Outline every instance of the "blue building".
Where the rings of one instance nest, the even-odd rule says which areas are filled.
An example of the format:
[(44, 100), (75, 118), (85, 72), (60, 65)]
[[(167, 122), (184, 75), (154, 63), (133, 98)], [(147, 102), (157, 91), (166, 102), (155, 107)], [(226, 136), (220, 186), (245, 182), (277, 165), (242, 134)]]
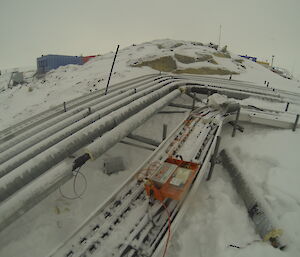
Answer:
[(82, 65), (83, 64), (83, 60), (82, 57), (75, 56), (55, 55), (48, 55), (44, 56), (42, 55), (41, 57), (37, 58), (37, 72), (40, 73), (45, 73), (53, 69), (55, 69), (61, 66), (72, 64)]
[(258, 61), (257, 60), (257, 57), (253, 57), (245, 55), (239, 55), (239, 56), (250, 60), (254, 62)]

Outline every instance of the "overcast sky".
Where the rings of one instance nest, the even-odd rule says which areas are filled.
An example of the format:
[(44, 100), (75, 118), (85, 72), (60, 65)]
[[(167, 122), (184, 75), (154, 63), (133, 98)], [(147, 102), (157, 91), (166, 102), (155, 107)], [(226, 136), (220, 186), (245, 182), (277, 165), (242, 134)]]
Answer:
[(300, 0), (0, 0), (0, 69), (35, 65), (37, 56), (48, 54), (84, 55), (101, 54), (115, 50), (117, 43), (124, 47), (131, 44), (165, 38), (199, 41), (205, 43), (212, 41), (217, 43), (220, 25), (222, 25), (221, 45), (228, 45), (228, 49), (238, 54), (246, 54), (258, 57), (263, 60), (270, 60), (272, 55), (275, 54), (274, 64), (288, 69), (300, 78), (300, 53), (299, 49), (300, 37), (299, 27), (300, 23)]

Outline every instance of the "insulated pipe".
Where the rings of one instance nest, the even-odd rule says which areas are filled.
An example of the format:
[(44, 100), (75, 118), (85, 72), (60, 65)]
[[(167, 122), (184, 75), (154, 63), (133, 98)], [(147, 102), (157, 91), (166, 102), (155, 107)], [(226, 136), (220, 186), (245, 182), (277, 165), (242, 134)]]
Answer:
[[(0, 231), (2, 230), (46, 197), (57, 188), (68, 180), (72, 178), (72, 169), (73, 163), (64, 161), (46, 172), (18, 191), (11, 197), (4, 201), (0, 206)], [(158, 111), (165, 106), (172, 100), (180, 95), (180, 91), (177, 90), (158, 100), (152, 104), (123, 122), (115, 128), (109, 132), (105, 133), (102, 137), (106, 146), (105, 148), (101, 148), (101, 151), (105, 151), (112, 147), (127, 135), (133, 130), (142, 124)], [(117, 132), (122, 130), (122, 136)], [(112, 140), (107, 138), (112, 137)]]
[(210, 95), (215, 93), (224, 94), (228, 96), (228, 97), (232, 97), (237, 99), (241, 99), (241, 100), (249, 97), (249, 93), (239, 92), (228, 90), (225, 89), (227, 88), (214, 88), (208, 87), (203, 85), (203, 87), (197, 87), (196, 88), (195, 83), (189, 83), (189, 85), (193, 87), (190, 88), (190, 93), (206, 94), (210, 93)]
[[(76, 122), (84, 118), (90, 114), (90, 111), (86, 107), (93, 107), (92, 111), (95, 112), (104, 108), (113, 103), (121, 100), (126, 97), (134, 94), (138, 91), (149, 88), (160, 82), (154, 82), (144, 85), (137, 86), (136, 88), (129, 90), (125, 92), (121, 91), (118, 91), (112, 94), (102, 97), (98, 100), (80, 107), (80, 109), (85, 108), (86, 109), (74, 115), (73, 113), (65, 113), (63, 121), (60, 116), (59, 118), (60, 122), (57, 120), (56, 124), (45, 129), (41, 131), (38, 130), (39, 128), (24, 133), (11, 140), (0, 145), (0, 151), (3, 150), (0, 154), (0, 164), (6, 161), (39, 142), (48, 137)], [(91, 105), (96, 104), (95, 107)]]
[[(25, 150), (29, 150), (29, 148), (60, 131), (65, 128), (83, 119), (89, 115), (90, 112), (87, 107), (86, 109), (79, 112), (70, 116), (70, 113), (65, 113), (64, 117), (60, 117), (54, 120), (60, 120), (54, 125), (44, 129), (44, 124), (42, 124), (43, 130), (39, 131), (32, 135), (31, 130), (30, 133), (25, 132), (21, 134), (15, 138), (12, 139), (13, 142), (9, 141), (4, 143), (0, 146), (1, 150), (4, 150), (0, 154), (0, 164), (4, 163), (13, 157), (16, 158), (19, 156), (16, 156)], [(133, 89), (124, 93), (117, 97), (112, 97), (112, 99), (119, 100), (135, 93)], [(104, 108), (108, 106), (107, 102), (112, 103), (109, 98), (108, 100), (93, 107), (93, 112), (96, 111), (95, 108), (100, 109), (96, 107), (98, 106)], [(0, 177), (4, 175), (0, 172)]]
[(92, 143), (87, 146), (84, 151), (89, 154), (90, 158), (94, 160), (101, 156), (105, 152), (120, 141), (125, 137), (132, 131), (137, 128), (141, 125), (153, 115), (181, 94), (180, 90), (175, 90), (166, 96), (147, 107), (142, 111), (132, 116), (110, 131), (106, 133), (101, 137), (97, 139)]
[[(24, 157), (23, 155), (23, 157), (17, 158), (18, 161), (14, 163), (11, 167), (14, 167), (12, 166), (16, 167), (22, 163), (21, 159)], [(200, 89), (201, 91), (201, 88), (197, 87), (189, 87), (187, 88), (191, 90)], [(5, 171), (2, 173), (6, 173), (9, 171)], [(27, 158), (32, 158), (32, 155), (29, 157)], [(1, 168), (0, 170), (0, 177), (1, 175)], [(203, 88), (206, 90), (207, 90), (207, 88)], [(10, 168), (10, 170), (12, 169), (14, 168)], [(188, 84), (187, 82), (184, 83)], [(8, 164), (11, 165), (11, 164), (12, 163)], [(15, 158), (14, 160), (16, 160)]]
[[(63, 183), (72, 177), (72, 170), (73, 164), (63, 162), (54, 167), (46, 172), (36, 179), (29, 184), (25, 186), (4, 202), (0, 206), (0, 227), (1, 229), (5, 227), (11, 223), (16, 219), (22, 215), (32, 207), (52, 192), (62, 183)], [(225, 118), (224, 123), (228, 122), (234, 119), (234, 115), (230, 115)], [(247, 120), (247, 115), (242, 114), (243, 120)], [(221, 127), (217, 130), (220, 131)]]
[[(4, 142), (17, 135), (18, 135), (31, 128), (63, 113), (63, 109), (61, 104), (56, 106), (43, 112), (33, 116), (10, 127), (1, 131), (0, 132), (0, 143)], [(69, 109), (72, 109), (78, 105), (80, 105), (97, 98), (102, 95), (104, 95), (104, 89), (99, 89), (101, 90), (95, 92), (84, 95), (76, 98), (66, 103)], [(158, 76), (155, 74), (149, 74), (140, 77), (131, 79), (126, 81), (115, 84), (110, 90), (113, 91), (126, 87), (135, 83), (141, 82)]]
[[(44, 124), (41, 124), (42, 128), (38, 128), (39, 126), (32, 131), (30, 132), (32, 133), (28, 135), (28, 134), (22, 136), (22, 134), (21, 133), (21, 138), (13, 138), (13, 142), (12, 140), (11, 145), (8, 142), (4, 144), (0, 145), (0, 152), (7, 149), (11, 146), (24, 139), (25, 138), (27, 138), (32, 135), (36, 134), (39, 130), (40, 129), (48, 128), (51, 125), (58, 122), (59, 120), (55, 119), (57, 120), (53, 121), (50, 125), (49, 123), (42, 125)], [(200, 93), (207, 93), (207, 90), (213, 90), (213, 92), (217, 92), (217, 90), (209, 89), (207, 87), (199, 88), (195, 89), (192, 90), (196, 90)], [(169, 79), (173, 77), (159, 77), (156, 79), (153, 80), (162, 79)], [(195, 85), (192, 83), (185, 83), (188, 85)], [(82, 102), (86, 102), (86, 100), (82, 101), (79, 103), (82, 104)], [(232, 96), (233, 93), (231, 91), (230, 95)], [(228, 92), (222, 92), (225, 93), (228, 95)], [(86, 106), (90, 105), (87, 102)], [(129, 83), (127, 80), (126, 83)], [(93, 101), (97, 101), (97, 98), (96, 100)], [(116, 87), (115, 85), (114, 89)], [(120, 86), (117, 87), (120, 88)], [(121, 87), (124, 88), (124, 86)], [(133, 87), (135, 86), (130, 86)], [(97, 93), (99, 94), (98, 91)], [(70, 101), (71, 102), (74, 100)], [(64, 114), (67, 115), (69, 114)], [(153, 79), (152, 77), (151, 79)], [(239, 93), (238, 95), (240, 95)], [(64, 117), (66, 117), (65, 115)]]
[(238, 161), (235, 156), (226, 150), (222, 150), (220, 153), (223, 165), (230, 176), (233, 184), (238, 193), (242, 199), (253, 222), (258, 233), (264, 241), (269, 241), (276, 248), (284, 249), (287, 246), (281, 242), (280, 236), (282, 235), (282, 230), (275, 227), (274, 217), (272, 217), (271, 213), (268, 209), (266, 204), (254, 193), (255, 191), (251, 184), (245, 177), (241, 171), (241, 167), (238, 167)]
[[(58, 114), (53, 118), (42, 123), (32, 128), (27, 130), (27, 131), (15, 136), (11, 139), (4, 142), (0, 145), (0, 153), (7, 150), (15, 145), (32, 136), (36, 136), (36, 134), (43, 130), (47, 129), (54, 125), (58, 124), (59, 122), (64, 121), (71, 116), (76, 114), (93, 105), (101, 103), (113, 97), (121, 94), (130, 89), (139, 87), (144, 86), (146, 82), (151, 84), (148, 86), (154, 85), (155, 81), (151, 78), (146, 80), (141, 83), (130, 85), (125, 88), (109, 93), (109, 95), (98, 96), (97, 98), (89, 101), (89, 102), (79, 105), (78, 108), (70, 110), (66, 113)], [(161, 78), (160, 80), (166, 80), (166, 78)], [(47, 135), (50, 136), (51, 134)]]
[(60, 186), (72, 178), (72, 163), (63, 162), (51, 169), (47, 172), (36, 179), (21, 189), (12, 197), (3, 202), (0, 206), (0, 231), (12, 223), (21, 216), (54, 191)]
[[(0, 181), (0, 201), (3, 201), (27, 184), (64, 159), (68, 156), (86, 145), (104, 133), (112, 129), (122, 122), (151, 104), (169, 93), (171, 89), (176, 89), (176, 84), (172, 88), (166, 87), (158, 90), (152, 93), (148, 94), (110, 114), (110, 115), (98, 120), (81, 130), (69, 137), (61, 141), (28, 161), (11, 172), (2, 177)], [(181, 84), (177, 83), (177, 87)]]
[[(189, 79), (196, 82), (200, 83), (205, 84), (209, 86), (220, 88), (221, 87), (220, 85), (228, 89), (232, 89), (238, 91), (243, 91), (239, 88), (243, 87), (245, 92), (251, 92), (251, 90), (255, 90), (258, 94), (263, 94), (275, 97), (279, 99), (280, 97), (278, 94), (273, 92), (272, 90), (264, 88), (255, 84), (243, 81), (237, 81), (224, 79), (209, 77), (202, 77), (187, 75), (189, 76), (179, 76), (181, 77), (176, 76), (176, 78), (181, 79)], [(287, 93), (289, 92), (280, 91), (283, 93)]]
[[(221, 85), (223, 86), (217, 85), (212, 85), (211, 83), (207, 84), (202, 83), (203, 88), (209, 89), (208, 90), (208, 91), (212, 91), (213, 93), (218, 92), (218, 93), (227, 95), (228, 97), (232, 97), (238, 99), (244, 99), (248, 97), (252, 96), (260, 98), (264, 98), (272, 101), (283, 102), (283, 97), (279, 95), (266, 92), (262, 92), (261, 90), (251, 88), (249, 89), (242, 89), (235, 87), (230, 87), (230, 85)], [(190, 81), (187, 85), (188, 86), (195, 86), (201, 82)], [(197, 92), (200, 89), (196, 89), (196, 93), (204, 94), (201, 91)], [(297, 103), (294, 100), (293, 103)]]
[[(185, 84), (187, 82), (177, 82), (177, 83), (173, 83), (173, 86), (175, 86), (175, 84), (178, 86), (181, 84)], [(250, 121), (253, 121), (253, 118), (251, 117), (247, 119)], [(273, 123), (275, 124), (276, 123), (277, 125), (278, 121), (278, 120), (275, 121), (274, 119)], [(63, 156), (68, 156), (67, 152), (66, 154), (65, 152)], [(30, 165), (33, 165), (32, 161)], [(51, 166), (48, 167), (50, 167), (52, 166), (49, 164), (47, 164)], [(280, 123), (284, 123), (286, 122), (282, 122)], [(55, 163), (52, 165), (55, 165), (56, 161)], [(5, 187), (6, 187), (5, 183), (4, 186)], [(62, 159), (59, 159), (59, 156), (58, 159), (60, 160)], [(26, 178), (29, 180), (31, 179)], [(36, 145), (35, 148), (37, 148)], [(67, 150), (70, 151), (70, 149)], [(14, 165), (13, 162), (12, 165)], [(25, 167), (27, 167), (26, 164)], [(17, 171), (20, 172), (20, 171), (21, 170)], [(19, 154), (19, 156), (18, 159), (20, 156)], [(16, 161), (18, 160), (17, 158)], [(45, 170), (47, 169), (46, 167)], [(80, 123), (79, 121), (78, 123)], [(45, 149), (47, 149), (46, 147)], [(16, 174), (15, 172), (14, 174)], [(20, 184), (22, 184), (21, 182)], [(3, 165), (2, 166), (3, 168)]]
[[(21, 159), (26, 157), (24, 151), (22, 154), (17, 157), (14, 158), (14, 161), (9, 161), (5, 163), (2, 166), (3, 170), (2, 172), (4, 173), (1, 173), (1, 167), (0, 170), (0, 177), (1, 175), (1, 174), (5, 174), (9, 171), (7, 170), (11, 170), (19, 165), (24, 162), (24, 159), (22, 161)], [(281, 122), (280, 124), (280, 120), (273, 120), (273, 122), (270, 120), (267, 125), (279, 126), (281, 123), (283, 128), (284, 127), (290, 126), (285, 122)], [(258, 120), (258, 116), (249, 116), (248, 121), (254, 121), (254, 119)], [(35, 147), (36, 154), (40, 152), (39, 148), (42, 146), (40, 145), (37, 147)], [(262, 120), (263, 121), (255, 121), (255, 122), (264, 124), (266, 123)], [(189, 85), (188, 89), (198, 88), (200, 87), (190, 87)], [(29, 154), (26, 158), (32, 158), (33, 155), (29, 156)], [(62, 140), (62, 138), (66, 137), (65, 135), (58, 140)], [(188, 83), (184, 81), (181, 83), (185, 84)], [(43, 150), (47, 149), (46, 148), (46, 145), (45, 147)], [(174, 85), (174, 83), (170, 83), (173, 85)], [(81, 124), (81, 122), (77, 122), (80, 124)], [(28, 155), (27, 149), (26, 152)], [(73, 133), (75, 132), (71, 132), (71, 134)], [(273, 123), (275, 124), (270, 124)]]
[[(10, 137), (15, 136), (13, 132), (14, 130), (18, 134), (22, 133), (27, 130), (26, 126), (31, 127), (40, 123), (41, 123), (41, 119), (49, 119), (48, 115), (52, 117), (58, 114), (56, 113), (52, 114), (56, 107), (56, 112), (58, 111), (62, 112), (61, 105), (55, 107), (50, 110), (50, 115), (48, 110), (43, 112), (44, 116), (48, 116), (43, 118), (43, 115), (39, 114), (17, 124), (13, 127), (11, 127), (0, 132), (0, 142), (5, 142), (2, 139), (6, 136), (6, 140)], [(191, 81), (195, 80), (195, 83), (210, 83), (213, 87), (215, 83), (216, 88), (220, 88), (219, 84), (228, 84), (227, 80), (212, 78), (213, 77), (193, 76), (190, 75), (186, 76), (180, 75), (182, 76), (173, 76), (172, 79), (188, 79)], [(84, 101), (88, 101), (92, 98), (98, 97), (100, 90), (94, 93), (79, 97), (68, 102), (67, 103), (68, 107), (73, 108), (75, 101), (75, 105), (82, 104), (82, 98), (83, 99), (89, 99)], [(149, 77), (153, 77), (158, 75), (149, 74), (151, 75), (145, 75), (141, 77), (132, 79), (121, 83), (115, 84), (113, 88), (115, 89), (130, 83), (135, 83)], [(227, 88), (231, 88), (236, 91), (242, 91), (236, 86), (241, 86), (246, 83), (241, 81), (236, 81), (237, 85), (232, 85), (234, 81), (230, 81), (230, 85), (227, 86)], [(259, 90), (262, 94), (268, 93), (270, 95), (268, 91), (264, 90), (260, 87), (253, 85), (248, 86), (254, 90), (257, 94)], [(282, 90), (277, 91), (287, 95), (282, 97), (287, 97), (291, 96), (289, 92)], [(277, 94), (271, 92), (273, 96), (275, 96), (279, 99)], [(296, 102), (298, 96), (294, 99)], [(15, 130), (23, 130), (18, 132)], [(79, 103), (78, 104), (78, 100), (81, 100)], [(94, 96), (95, 93), (98, 96)], [(30, 124), (25, 125), (29, 122)], [(34, 121), (37, 119), (39, 121)]]
[[(141, 91), (116, 102), (92, 114), (64, 129), (27, 149), (21, 153), (12, 158), (5, 162), (0, 166), (0, 178), (2, 177), (25, 162), (29, 160), (38, 154), (46, 150), (50, 147), (54, 145), (62, 140), (87, 126), (119, 108), (123, 107), (141, 97), (146, 96), (150, 93), (163, 87), (162, 92), (168, 93), (170, 89), (168, 87), (164, 87), (169, 82), (161, 82), (156, 85), (152, 87), (141, 90)], [(173, 82), (172, 90), (176, 88), (176, 86)]]

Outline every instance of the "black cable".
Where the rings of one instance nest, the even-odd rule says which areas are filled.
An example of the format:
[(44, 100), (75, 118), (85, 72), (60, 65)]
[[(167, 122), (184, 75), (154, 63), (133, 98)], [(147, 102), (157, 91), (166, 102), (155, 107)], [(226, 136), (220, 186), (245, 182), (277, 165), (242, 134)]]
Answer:
[[(63, 193), (61, 189), (61, 185), (59, 188), (59, 191), (62, 197), (67, 199), (70, 200), (74, 200), (80, 198), (81, 198), (87, 189), (87, 180), (85, 176), (80, 170), (81, 167), (77, 168), (79, 169), (74, 170), (75, 175), (74, 173), (73, 185), (74, 197), (67, 196), (64, 194)], [(76, 187), (76, 183), (78, 175), (79, 174), (80, 174), (84, 181), (84, 187), (83, 191), (79, 194), (77, 192)]]
[(231, 247), (239, 249), (241, 249), (245, 248), (250, 245), (256, 242), (261, 242), (261, 240), (254, 240), (250, 242), (243, 246), (235, 245), (236, 244), (231, 244), (227, 245), (227, 247)]
[(72, 171), (76, 171), (76, 170), (81, 168), (81, 165), (82, 167), (84, 163), (90, 159), (90, 155), (86, 153), (85, 153), (74, 160), (73, 165)]

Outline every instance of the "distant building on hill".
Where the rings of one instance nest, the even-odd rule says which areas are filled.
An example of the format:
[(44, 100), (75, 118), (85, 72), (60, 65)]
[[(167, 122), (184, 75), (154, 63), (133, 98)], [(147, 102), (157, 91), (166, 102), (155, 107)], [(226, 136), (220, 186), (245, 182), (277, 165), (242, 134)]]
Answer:
[(81, 65), (85, 63), (92, 58), (96, 57), (95, 55), (93, 56), (76, 56), (56, 55), (42, 55), (41, 57), (37, 58), (37, 73), (45, 73), (51, 70), (56, 69), (61, 66), (69, 65), (70, 64)]
[(258, 61), (257, 60), (257, 57), (253, 57), (245, 55), (239, 55), (239, 56), (250, 60), (254, 62)]

